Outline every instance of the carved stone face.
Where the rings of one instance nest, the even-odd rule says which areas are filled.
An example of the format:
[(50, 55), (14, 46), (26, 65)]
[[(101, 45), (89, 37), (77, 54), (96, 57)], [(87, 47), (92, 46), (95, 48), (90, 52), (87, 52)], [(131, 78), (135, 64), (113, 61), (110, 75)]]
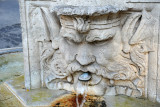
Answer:
[[(145, 42), (137, 43), (139, 42), (137, 39), (139, 35), (138, 33), (142, 26), (144, 21), (140, 22), (140, 20), (146, 20), (145, 16), (141, 18), (141, 14), (132, 14), (125, 23), (125, 25), (122, 21), (118, 13), (114, 14), (110, 14), (98, 16), (61, 16), (60, 19), (61, 26), (59, 34), (56, 39), (52, 41), (52, 46), (57, 46), (53, 43), (58, 43), (57, 48), (52, 49), (52, 48), (45, 52), (43, 62), (44, 60), (45, 76), (45, 80), (46, 86), (50, 89), (63, 89), (80, 93), (83, 91), (76, 87), (84, 87), (87, 85), (87, 94), (98, 95), (102, 95), (106, 94), (111, 95), (116, 95), (121, 94), (129, 96), (138, 97), (144, 95), (144, 88), (145, 66), (146, 58), (146, 54), (144, 53), (146, 48), (142, 49), (141, 47), (145, 47)], [(138, 28), (134, 27), (138, 25)], [(82, 78), (86, 78), (83, 81)], [(132, 34), (134, 31), (134, 35)]]
[[(64, 15), (61, 20), (62, 26), (60, 31), (59, 50), (62, 55), (63, 61), (65, 61), (66, 65), (67, 65), (66, 69), (64, 68), (66, 70), (67, 74), (72, 75), (73, 79), (73, 85), (77, 84), (79, 80), (78, 81), (79, 76), (85, 72), (89, 72), (91, 75), (91, 80), (87, 81), (91, 87), (89, 87), (89, 94), (103, 95), (106, 90), (107, 85), (109, 85), (109, 79), (118, 79), (116, 80), (125, 79), (123, 80), (130, 79), (132, 75), (133, 77), (132, 73), (128, 74), (129, 71), (127, 65), (120, 61), (118, 60), (122, 60), (121, 54), (122, 50), (121, 32), (121, 28), (119, 24), (116, 25), (115, 23), (110, 23), (107, 21), (115, 21), (115, 19), (109, 20), (105, 19), (105, 22), (102, 18), (103, 23), (102, 23), (98, 21), (94, 21), (94, 23), (97, 23), (99, 28), (95, 28), (93, 23), (93, 19), (87, 19), (80, 17), (72, 17), (72, 19), (68, 18), (64, 18), (66, 17)], [(73, 25), (65, 25), (65, 23), (70, 22), (70, 24), (72, 20), (73, 21)], [(95, 91), (95, 89), (100, 90), (102, 91)], [(110, 24), (108, 24), (104, 23), (106, 22)]]
[(121, 38), (120, 29), (121, 28), (117, 27), (106, 29), (99, 30), (97, 29), (91, 30), (86, 33), (80, 33), (76, 30), (62, 27), (60, 34), (62, 37), (60, 41), (60, 43), (61, 43), (59, 48), (63, 55), (65, 59), (68, 64), (74, 61), (78, 62), (82, 67), (84, 67), (92, 65), (93, 63), (97, 63), (104, 66), (105, 65), (109, 64), (108, 63), (116, 60), (118, 56), (122, 49), (121, 42)]

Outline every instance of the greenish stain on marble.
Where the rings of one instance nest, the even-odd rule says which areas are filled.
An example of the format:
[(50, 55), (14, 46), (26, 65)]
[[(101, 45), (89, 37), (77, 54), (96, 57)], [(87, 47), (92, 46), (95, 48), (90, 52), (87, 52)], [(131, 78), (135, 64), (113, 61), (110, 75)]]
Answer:
[(21, 81), (24, 81), (24, 75), (20, 76), (16, 78), (15, 78), (14, 82), (10, 83), (14, 86), (16, 86), (18, 84), (22, 84), (23, 82)]
[[(24, 74), (23, 71), (23, 54), (21, 53), (13, 53), (11, 54), (0, 55), (0, 83), (3, 83), (3, 81), (13, 78), (18, 76), (18, 78), (15, 78), (14, 81), (10, 82), (13, 86), (19, 85), (15, 88), (19, 89), (20, 88), (24, 88), (24, 76), (19, 76)], [(160, 107), (160, 104), (158, 103), (154, 103), (148, 100), (142, 99), (134, 98), (123, 96), (115, 96), (115, 100), (112, 100), (113, 104), (114, 103), (112, 107)], [(18, 100), (4, 85), (5, 84), (1, 84), (0, 87), (0, 107), (6, 107), (10, 105), (16, 105), (16, 107), (23, 107), (21, 103)], [(51, 97), (53, 96), (45, 91), (40, 91), (40, 90), (38, 91), (32, 95), (31, 96), (31, 101), (34, 102), (42, 102), (46, 100)]]
[(13, 95), (9, 89), (3, 84), (0, 84), (0, 107), (24, 107), (21, 103), (15, 96), (16, 95)]
[(40, 93), (37, 93), (31, 96), (32, 100), (32, 102), (43, 101), (45, 100), (43, 99), (46, 99), (52, 96), (47, 94), (48, 93), (42, 92), (38, 92)]
[(121, 103), (117, 103), (116, 102), (115, 107), (132, 107), (127, 101), (125, 102)]
[(2, 57), (1, 55), (0, 60), (0, 66), (1, 68), (3, 64), (4, 65), (8, 64), (8, 62), (3, 55)]
[[(13, 88), (15, 89), (20, 90), (24, 93), (25, 93), (24, 96), (27, 93), (27, 97), (30, 98), (25, 100), (28, 100), (28, 104), (35, 104), (42, 103), (42, 104), (47, 101), (51, 98), (53, 98), (55, 98), (51, 100), (51, 102), (55, 101), (56, 98), (62, 98), (60, 97), (66, 94), (64, 93), (57, 95), (59, 96), (55, 95), (59, 92), (55, 91), (49, 92), (50, 91), (46, 88), (44, 88), (33, 90), (21, 90), (23, 86), (24, 84), (24, 76), (19, 76), (19, 77), (12, 79), (5, 83), (5, 84), (7, 83), (15, 87)], [(105, 101), (109, 100), (109, 103), (113, 103), (112, 106), (107, 106), (108, 107), (160, 107), (160, 104), (151, 102), (151, 101), (143, 99), (133, 98), (125, 96), (121, 96), (122, 95), (118, 96), (108, 96), (103, 100)], [(0, 92), (3, 92), (1, 93), (0, 94), (0, 100), (7, 99), (9, 98), (10, 99), (2, 102), (0, 102), (1, 106), (2, 105), (1, 103), (5, 104), (6, 105), (11, 103), (9, 103), (10, 101), (15, 104), (13, 105), (17, 105), (17, 104), (17, 102), (20, 106), (21, 104), (10, 91), (8, 91), (7, 87), (4, 86), (6, 85), (1, 84), (5, 87), (1, 88), (0, 86)], [(3, 106), (6, 107), (8, 106)], [(88, 107), (90, 106), (85, 106)], [(50, 103), (49, 101), (48, 103)], [(107, 105), (107, 103), (105, 104)], [(17, 107), (19, 106), (15, 106)], [(53, 96), (54, 94), (54, 97)]]
[(129, 97), (125, 96), (116, 96), (115, 105), (114, 107), (160, 107), (160, 104), (156, 102), (155, 103), (150, 101), (146, 99), (142, 99)]
[(0, 84), (9, 79), (19, 76), (23, 74), (23, 53), (10, 53), (12, 54), (8, 54), (0, 55)]

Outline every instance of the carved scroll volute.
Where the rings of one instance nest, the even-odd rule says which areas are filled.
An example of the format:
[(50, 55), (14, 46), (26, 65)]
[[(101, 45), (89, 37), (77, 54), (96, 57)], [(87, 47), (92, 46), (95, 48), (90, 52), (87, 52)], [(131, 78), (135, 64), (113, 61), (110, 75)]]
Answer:
[(139, 74), (142, 75), (146, 75), (146, 72), (145, 72), (147, 65), (148, 60), (146, 55), (148, 54), (145, 54), (151, 52), (149, 51), (154, 51), (154, 37), (156, 36), (154, 32), (156, 28), (155, 29), (155, 25), (157, 21), (150, 13), (145, 10), (143, 10), (142, 13), (133, 13), (127, 20), (123, 27), (122, 32), (122, 36), (123, 34), (122, 40), (124, 45), (123, 50), (124, 53), (130, 53), (130, 57), (133, 62), (139, 67)]

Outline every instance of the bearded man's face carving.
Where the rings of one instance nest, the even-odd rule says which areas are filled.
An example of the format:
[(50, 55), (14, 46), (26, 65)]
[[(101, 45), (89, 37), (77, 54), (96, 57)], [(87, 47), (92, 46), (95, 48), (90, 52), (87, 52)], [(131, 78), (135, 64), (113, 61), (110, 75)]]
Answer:
[(67, 16), (61, 15), (60, 19), (61, 27), (59, 35), (57, 40), (58, 44), (58, 49), (53, 52), (54, 54), (49, 56), (46, 61), (48, 65), (48, 71), (46, 71), (46, 86), (51, 89), (63, 89), (71, 91), (79, 91), (77, 88), (79, 83), (85, 84), (89, 85), (87, 86), (88, 94), (99, 95), (104, 95), (105, 93), (123, 94), (130, 96), (141, 96), (143, 91), (139, 88), (144, 88), (144, 83), (142, 82), (144, 78), (139, 77), (138, 67), (134, 62), (130, 60), (130, 57), (128, 53), (124, 53), (123, 50), (125, 43), (122, 39), (124, 32), (124, 30), (122, 34), (122, 23), (119, 14), (107, 14), (109, 15), (95, 16)]

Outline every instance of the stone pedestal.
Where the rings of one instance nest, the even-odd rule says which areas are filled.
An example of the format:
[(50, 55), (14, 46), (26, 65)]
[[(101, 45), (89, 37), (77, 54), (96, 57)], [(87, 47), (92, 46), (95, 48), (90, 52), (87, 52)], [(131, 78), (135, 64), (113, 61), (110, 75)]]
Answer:
[[(24, 76), (20, 76), (20, 77), (15, 78), (8, 81), (0, 85), (0, 107), (53, 107), (57, 106), (68, 107), (75, 107), (77, 103), (76, 102), (76, 96), (73, 94), (67, 93), (66, 91), (54, 90), (49, 90), (46, 88), (42, 88), (38, 90), (26, 90), (24, 87), (24, 80), (23, 82)], [(143, 99), (134, 98), (123, 96), (107, 96), (109, 95), (102, 97), (92, 96), (88, 96), (86, 97), (86, 101), (84, 105), (84, 107), (92, 107), (90, 106), (97, 107), (106, 107), (104, 106), (111, 107), (145, 107), (152, 107), (150, 106), (159, 107), (160, 105), (160, 104), (151, 102), (147, 100)], [(79, 100), (81, 99), (79, 96)]]
[(48, 107), (53, 103), (55, 99), (61, 96), (68, 94), (66, 91), (62, 90), (49, 90), (46, 88), (42, 88), (38, 90), (29, 90), (25, 89), (24, 84), (24, 76), (21, 76), (14, 79), (10, 79), (12, 80), (7, 81), (0, 86), (0, 97), (1, 101), (0, 103), (0, 107), (45, 107), (43, 106)]

